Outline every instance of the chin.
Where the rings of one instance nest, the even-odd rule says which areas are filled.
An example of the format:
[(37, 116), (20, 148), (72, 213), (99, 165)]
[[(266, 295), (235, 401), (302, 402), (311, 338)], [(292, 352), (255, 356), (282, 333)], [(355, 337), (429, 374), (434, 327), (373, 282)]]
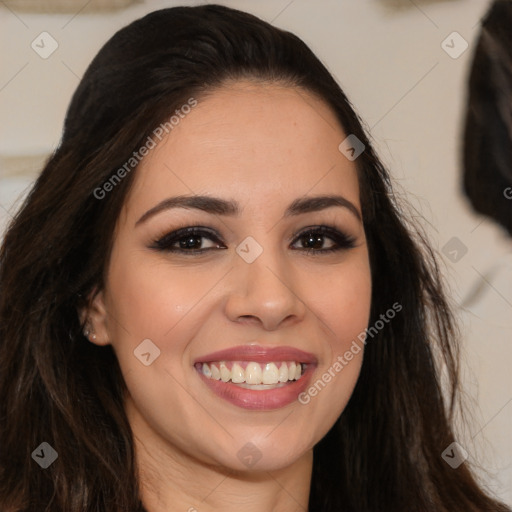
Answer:
[(218, 464), (235, 471), (246, 472), (276, 471), (289, 467), (304, 457), (308, 457), (312, 452), (313, 442), (307, 443), (304, 434), (297, 431), (293, 433), (287, 432), (284, 428), (279, 435), (273, 435), (271, 431), (279, 429), (279, 427), (264, 427), (264, 433), (259, 432), (235, 437), (230, 441), (231, 448), (228, 452), (224, 451), (216, 457)]

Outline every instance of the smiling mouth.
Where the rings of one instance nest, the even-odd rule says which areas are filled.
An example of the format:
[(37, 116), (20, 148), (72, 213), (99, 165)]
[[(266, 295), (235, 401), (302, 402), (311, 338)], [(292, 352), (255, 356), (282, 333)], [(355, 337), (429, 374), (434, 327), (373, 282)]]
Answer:
[(302, 363), (294, 361), (285, 361), (260, 363), (251, 361), (217, 361), (219, 362), (200, 363), (196, 363), (195, 368), (208, 379), (217, 381), (228, 382), (237, 385), (242, 388), (258, 390), (274, 389), (288, 385), (290, 382), (299, 380), (302, 376), (307, 366), (306, 363)]

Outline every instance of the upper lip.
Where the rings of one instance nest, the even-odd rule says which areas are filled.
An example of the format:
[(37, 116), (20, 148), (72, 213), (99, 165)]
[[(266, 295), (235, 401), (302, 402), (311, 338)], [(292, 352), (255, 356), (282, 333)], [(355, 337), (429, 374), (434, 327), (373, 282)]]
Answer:
[(194, 364), (201, 363), (207, 363), (219, 361), (249, 361), (253, 362), (292, 361), (303, 363), (317, 363), (317, 359), (312, 353), (306, 352), (289, 346), (266, 347), (259, 345), (244, 345), (218, 351), (199, 357), (194, 362)]

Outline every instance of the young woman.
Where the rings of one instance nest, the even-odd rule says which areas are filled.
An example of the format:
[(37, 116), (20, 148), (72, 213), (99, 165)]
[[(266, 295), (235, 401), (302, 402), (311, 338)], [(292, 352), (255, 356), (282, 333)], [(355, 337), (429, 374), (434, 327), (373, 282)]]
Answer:
[(508, 511), (476, 483), (452, 428), (458, 388), (457, 337), (435, 259), (420, 232), (411, 228), (393, 197), (389, 177), (376, 156), (356, 114), (331, 75), (301, 40), (248, 14), (218, 5), (158, 10), (120, 30), (100, 51), (83, 77), (68, 110), (62, 140), (6, 234), (0, 255), (0, 464), (0, 507), (1, 511), (93, 512), (257, 511)]

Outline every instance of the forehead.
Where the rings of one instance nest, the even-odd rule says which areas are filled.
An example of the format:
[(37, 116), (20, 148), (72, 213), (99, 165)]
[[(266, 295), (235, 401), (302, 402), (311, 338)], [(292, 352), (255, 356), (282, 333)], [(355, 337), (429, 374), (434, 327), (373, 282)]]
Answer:
[(346, 135), (332, 110), (321, 100), (304, 90), (272, 84), (258, 84), (251, 82), (236, 82), (212, 92), (202, 98), (197, 98), (197, 104), (179, 117), (179, 121), (143, 160), (137, 170), (131, 196), (138, 201), (157, 201), (170, 194), (186, 194), (215, 193), (222, 196), (235, 195), (242, 201), (270, 198), (269, 190), (278, 190), (296, 197), (310, 193), (341, 192), (357, 204), (359, 194), (356, 167), (337, 148)]

